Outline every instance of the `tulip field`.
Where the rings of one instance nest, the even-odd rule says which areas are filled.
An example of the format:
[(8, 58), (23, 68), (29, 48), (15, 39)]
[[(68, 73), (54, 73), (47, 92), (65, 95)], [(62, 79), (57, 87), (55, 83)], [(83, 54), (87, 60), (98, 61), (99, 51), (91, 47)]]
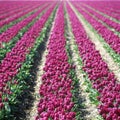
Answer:
[(120, 1), (28, 1), (0, 1), (0, 120), (120, 120)]

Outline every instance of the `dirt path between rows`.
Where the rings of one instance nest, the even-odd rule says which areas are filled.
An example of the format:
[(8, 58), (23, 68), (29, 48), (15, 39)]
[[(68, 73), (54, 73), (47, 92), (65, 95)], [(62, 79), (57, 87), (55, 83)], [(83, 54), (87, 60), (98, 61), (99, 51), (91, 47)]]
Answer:
[(118, 65), (117, 66), (117, 62), (116, 64), (113, 59), (103, 46), (104, 46), (102, 42), (99, 41), (100, 37), (98, 37), (98, 35), (91, 30), (91, 26), (90, 28), (87, 23), (85, 21), (84, 17), (73, 7), (71, 3), (69, 3), (71, 7), (77, 16), (84, 28), (86, 32), (90, 38), (91, 41), (95, 44), (96, 50), (98, 50), (103, 60), (107, 63), (108, 67), (112, 72), (113, 70), (113, 72), (115, 75), (118, 81), (120, 82), (120, 69)]
[[(42, 60), (41, 58), (40, 62), (38, 66), (37, 76), (36, 80), (37, 79), (35, 83), (34, 90), (35, 92), (33, 94), (34, 99), (33, 106), (29, 111), (29, 117), (27, 117), (27, 120), (35, 120), (35, 116), (37, 115), (37, 104), (39, 103), (40, 97), (39, 92), (40, 86), (42, 83), (41, 77), (43, 73), (44, 73), (43, 68), (45, 64), (47, 52), (47, 49), (46, 49), (43, 54), (42, 56)], [(48, 42), (47, 43), (48, 45)]]

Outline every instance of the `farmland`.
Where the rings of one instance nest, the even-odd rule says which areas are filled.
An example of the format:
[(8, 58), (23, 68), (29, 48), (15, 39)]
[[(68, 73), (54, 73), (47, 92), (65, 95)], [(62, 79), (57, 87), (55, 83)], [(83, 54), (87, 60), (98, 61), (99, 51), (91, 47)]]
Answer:
[(118, 1), (28, 1), (0, 1), (0, 120), (120, 120), (120, 2)]

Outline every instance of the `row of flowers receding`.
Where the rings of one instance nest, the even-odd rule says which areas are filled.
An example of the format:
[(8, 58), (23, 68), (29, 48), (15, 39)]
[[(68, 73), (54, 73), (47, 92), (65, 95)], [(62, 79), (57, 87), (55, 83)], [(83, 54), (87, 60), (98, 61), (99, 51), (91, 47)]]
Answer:
[(66, 40), (64, 35), (65, 33), (65, 24), (63, 3), (61, 3), (58, 9), (57, 14), (55, 20), (54, 26), (49, 39), (49, 43), (47, 48), (48, 50), (48, 55), (46, 56), (46, 60), (45, 67), (42, 69), (46, 72), (42, 75), (42, 84), (39, 91), (41, 97), (38, 106), (38, 114), (36, 118), (36, 120), (46, 120), (50, 119), (59, 120), (75, 120), (75, 112), (73, 112), (72, 108), (74, 107), (74, 103), (72, 101), (72, 91), (71, 93), (72, 87), (72, 81), (69, 73), (71, 69), (71, 65), (68, 62), (68, 58), (66, 50)]
[(49, 6), (47, 5), (43, 7), (42, 7), (38, 10), (36, 11), (38, 12), (36, 12), (28, 17), (29, 18), (26, 18), (18, 23), (14, 25), (10, 28), (6, 30), (6, 31), (1, 34), (0, 35), (0, 42), (10, 42), (10, 41), (14, 36), (15, 38), (15, 36), (19, 31), (21, 29), (25, 26), (35, 18), (47, 7)]
[[(83, 2), (88, 5), (90, 6), (88, 7), (90, 7), (97, 10), (97, 13), (99, 10), (99, 14), (100, 13), (106, 17), (108, 18), (109, 16), (109, 18), (112, 17), (112, 18), (117, 20), (118, 22), (120, 19), (119, 12), (120, 14), (120, 12), (117, 11), (119, 8), (119, 1), (109, 2), (106, 1), (106, 3), (104, 2), (93, 2), (85, 1), (87, 2)], [(109, 6), (110, 3), (112, 5), (109, 7), (107, 6)], [(108, 9), (106, 9), (107, 7), (108, 7)], [(114, 12), (116, 11), (117, 13)]]
[(93, 18), (87, 13), (84, 11), (80, 9), (82, 8), (80, 8), (75, 4), (74, 4), (77, 9), (85, 18), (93, 27), (94, 29), (95, 27), (95, 29), (98, 33), (99, 34), (103, 37), (103, 38), (110, 46), (116, 53), (120, 54), (120, 46), (119, 42), (120, 40), (119, 36), (114, 34), (113, 31), (110, 30), (105, 26), (97, 20)]
[[(6, 57), (5, 57), (0, 65), (0, 119), (2, 119), (9, 116), (11, 112), (12, 108), (16, 103), (17, 102), (17, 98), (26, 87), (25, 85), (26, 83), (24, 80), (30, 77), (30, 71), (31, 67), (33, 64), (34, 57), (37, 52), (37, 49), (42, 42), (43, 42), (51, 23), (52, 22), (55, 11), (52, 14), (52, 12), (56, 5), (55, 1), (52, 6), (47, 10), (45, 14), (43, 14), (39, 20), (34, 23), (34, 24), (24, 35), (16, 44), (9, 53), (6, 54)], [(52, 17), (49, 17), (50, 16)]]
[(12, 2), (12, 5), (11, 2), (7, 2), (3, 1), (5, 2), (2, 1), (0, 5), (1, 11), (0, 12), (0, 16), (4, 15), (2, 14), (7, 14), (12, 12), (17, 9), (22, 9), (22, 8), (33, 5), (33, 2), (30, 2), (25, 6), (25, 3), (28, 3), (26, 2)]
[[(18, 5), (15, 9), (11, 10), (8, 12), (6, 11), (5, 13), (1, 13), (0, 16), (0, 20), (7, 19), (5, 18), (11, 17), (20, 12), (23, 10), (27, 9), (33, 6), (32, 5), (31, 2), (28, 6), (28, 3), (25, 7), (25, 4), (23, 7), (23, 4), (15, 4)], [(2, 7), (1, 10), (2, 12)], [(31, 5), (30, 6), (30, 4), (31, 4)], [(3, 11), (4, 11), (4, 10), (3, 9)]]
[(25, 33), (25, 32), (29, 30), (29, 29), (42, 15), (47, 9), (45, 8), (47, 7), (49, 8), (50, 7), (47, 3), (47, 5), (44, 6), (44, 4), (42, 8), (35, 13), (31, 15), (27, 18), (26, 18), (20, 22), (14, 25), (10, 28), (1, 34), (0, 37), (1, 42), (2, 42), (0, 46), (0, 64), (1, 62), (5, 56), (6, 56), (7, 52), (11, 51), (11, 49), (15, 46), (16, 42), (18, 42), (22, 37)]
[(100, 101), (98, 108), (100, 113), (104, 119), (108, 120), (113, 119), (113, 120), (120, 119), (120, 110), (119, 106), (120, 102), (120, 96), (119, 92), (120, 88), (120, 85), (115, 78), (114, 74), (109, 70), (107, 65), (102, 59), (99, 53), (95, 48), (95, 46), (90, 40), (85, 32), (84, 28), (83, 27), (75, 14), (69, 6), (67, 5), (68, 12), (70, 16), (70, 19), (74, 36), (75, 36), (76, 42), (77, 43), (81, 58), (82, 58), (83, 64), (83, 70), (87, 73), (90, 80), (91, 80), (92, 86), (94, 88), (99, 92), (98, 100)]
[[(19, 17), (19, 18), (13, 20), (7, 24), (4, 24), (0, 29), (0, 35), (3, 31), (4, 32), (8, 29), (14, 25), (18, 23), (24, 19), (35, 13), (41, 6), (39, 6), (29, 12), (25, 14), (24, 15)], [(32, 6), (31, 8), (33, 8)], [(6, 17), (6, 19), (7, 19), (7, 18)]]
[(28, 8), (29, 9), (23, 8), (23, 11), (19, 12), (20, 13), (13, 15), (15, 16), (9, 17), (0, 21), (0, 27), (2, 27), (7, 24), (8, 24), (13, 21), (21, 17), (26, 14), (39, 7), (39, 5), (37, 3), (36, 5)]
[[(118, 23), (117, 23), (109, 18), (107, 18), (104, 16), (100, 14), (94, 10), (86, 6), (83, 6), (85, 9), (86, 10), (92, 15), (96, 17), (97, 19), (102, 21), (104, 23), (108, 25), (109, 28), (110, 26), (110, 28), (115, 30), (119, 32), (120, 32), (120, 24)], [(92, 17), (92, 16), (91, 15), (91, 17)]]

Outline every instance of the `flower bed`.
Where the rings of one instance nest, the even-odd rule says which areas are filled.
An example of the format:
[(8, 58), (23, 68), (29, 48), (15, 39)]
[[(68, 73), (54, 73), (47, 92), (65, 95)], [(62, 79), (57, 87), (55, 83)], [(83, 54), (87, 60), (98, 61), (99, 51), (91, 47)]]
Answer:
[[(19, 40), (15, 46), (6, 56), (0, 65), (0, 92), (0, 117), (1, 117), (0, 119), (2, 119), (10, 114), (11, 110), (11, 105), (12, 107), (15, 103), (16, 105), (16, 99), (18, 95), (20, 95), (25, 86), (24, 85), (25, 83), (24, 78), (26, 77), (30, 77), (30, 69), (33, 62), (33, 58), (36, 52), (37, 47), (40, 45), (44, 38), (47, 31), (47, 29), (43, 29), (45, 24), (52, 12), (55, 7), (55, 2), (40, 19), (27, 31), (21, 39), (22, 40)], [(44, 27), (47, 28), (49, 27), (48, 22), (47, 25)], [(40, 35), (41, 38), (37, 39)], [(51, 20), (51, 18), (49, 21), (50, 24)]]
[[(91, 9), (86, 6), (83, 6), (85, 9), (86, 10), (90, 13), (92, 13), (90, 14), (94, 16), (98, 18), (97, 19), (102, 21), (102, 22), (106, 24), (110, 27), (114, 29), (119, 32), (120, 32), (120, 24), (118, 23), (117, 23), (109, 18), (107, 18), (104, 16)], [(92, 16), (91, 17), (92, 19)]]
[(16, 14), (13, 16), (6, 19), (0, 21), (0, 27), (2, 27), (7, 24), (8, 24), (13, 21), (21, 17), (26, 14), (39, 7), (39, 5), (34, 5), (36, 6), (31, 6), (33, 7), (26, 9), (28, 10), (24, 9), (22, 10), (24, 11), (19, 12), (21, 13)]
[(35, 13), (31, 15), (27, 18), (26, 18), (13, 26), (1, 34), (0, 35), (0, 42), (10, 42), (10, 41), (19, 31), (21, 29), (34, 19), (36, 17), (47, 7), (49, 6), (47, 5), (43, 7)]
[[(120, 6), (119, 7), (120, 2), (118, 1), (113, 1), (115, 2), (111, 1), (112, 2), (108, 1), (110, 2), (106, 1), (106, 4), (104, 0), (104, 2), (98, 1), (100, 2), (91, 2), (87, 1), (87, 2), (84, 3), (86, 4), (101, 12), (102, 14), (107, 15), (114, 18), (119, 21), (120, 20), (120, 16), (118, 12), (118, 14), (113, 12), (120, 9), (119, 8)], [(106, 8), (106, 7), (110, 6), (109, 5), (111, 6), (107, 9)], [(112, 11), (109, 9), (112, 8)]]
[(38, 114), (36, 118), (36, 120), (46, 120), (50, 119), (59, 120), (75, 120), (75, 112), (72, 111), (74, 104), (71, 100), (72, 98), (72, 92), (71, 94), (72, 86), (72, 81), (69, 76), (70, 69), (71, 67), (69, 63), (68, 62), (68, 58), (65, 47), (66, 45), (66, 40), (64, 34), (65, 31), (64, 30), (65, 23), (64, 22), (64, 11), (63, 4), (61, 4), (58, 9), (57, 14), (55, 21), (54, 27), (51, 34), (49, 39), (48, 50), (48, 54), (46, 57), (46, 61), (44, 69), (45, 73), (42, 76), (42, 84), (39, 91), (41, 98), (38, 105)]
[(111, 119), (114, 120), (120, 119), (120, 110), (119, 106), (120, 102), (120, 95), (119, 93), (120, 89), (120, 85), (117, 81), (113, 73), (109, 70), (107, 65), (102, 59), (99, 53), (95, 48), (95, 45), (91, 42), (87, 36), (83, 27), (76, 16), (75, 15), (71, 8), (68, 5), (67, 8), (70, 16), (70, 20), (71, 22), (72, 28), (76, 41), (76, 42), (78, 45), (79, 50), (83, 63), (83, 69), (88, 75), (88, 76), (91, 81), (93, 88), (95, 88), (99, 93), (98, 99), (100, 102), (99, 106), (98, 107), (100, 113), (104, 119), (109, 120)]
[(91, 19), (91, 16), (87, 13), (80, 9), (79, 7), (74, 4), (77, 9), (85, 18), (93, 27), (94, 29), (95, 27), (95, 29), (104, 39), (111, 47), (116, 53), (120, 54), (120, 46), (119, 42), (120, 40), (119, 36), (116, 35), (111, 31), (103, 25), (103, 24), (98, 21), (94, 19)]
[(18, 6), (17, 8), (11, 11), (0, 15), (0, 20), (7, 19), (7, 18), (15, 15), (16, 14), (17, 14), (23, 10), (28, 9), (33, 6), (19, 6), (21, 7)]

